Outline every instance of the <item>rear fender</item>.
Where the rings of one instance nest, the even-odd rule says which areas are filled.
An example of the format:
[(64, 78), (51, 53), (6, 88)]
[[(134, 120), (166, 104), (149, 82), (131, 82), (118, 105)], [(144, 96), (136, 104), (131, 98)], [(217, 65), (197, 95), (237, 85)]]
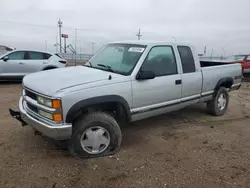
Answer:
[(233, 78), (231, 77), (223, 77), (225, 78), (221, 78), (217, 83), (215, 87), (215, 91), (216, 90), (223, 86), (223, 87), (230, 88), (231, 88), (231, 87), (233, 84)]

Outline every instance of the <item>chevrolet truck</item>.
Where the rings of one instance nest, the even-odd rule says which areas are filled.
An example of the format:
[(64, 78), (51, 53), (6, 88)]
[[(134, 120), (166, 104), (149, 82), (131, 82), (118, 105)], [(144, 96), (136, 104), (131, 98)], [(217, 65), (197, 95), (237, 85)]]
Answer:
[(15, 111), (9, 108), (10, 114), (24, 125), (28, 125), (45, 136), (57, 140), (68, 140), (68, 150), (74, 156), (82, 158), (89, 157), (99, 157), (113, 154), (118, 151), (122, 140), (121, 125), (142, 119), (177, 110), (196, 103), (206, 103), (208, 112), (215, 116), (220, 116), (227, 112), (229, 101), (229, 96), (228, 92), (239, 89), (241, 85), (242, 75), (241, 65), (218, 62), (200, 61), (194, 47), (185, 44), (168, 42), (127, 41), (110, 43), (104, 46), (83, 66), (70, 67), (29, 74), (23, 78), (23, 88), (19, 102), (19, 110)]

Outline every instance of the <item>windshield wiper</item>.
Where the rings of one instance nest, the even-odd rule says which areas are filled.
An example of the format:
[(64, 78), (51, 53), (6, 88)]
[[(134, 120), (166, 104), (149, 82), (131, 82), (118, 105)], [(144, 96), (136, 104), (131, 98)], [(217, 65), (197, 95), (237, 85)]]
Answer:
[(97, 64), (97, 65), (105, 68), (109, 71), (112, 72), (117, 72), (115, 71), (111, 68), (112, 67), (104, 64)]

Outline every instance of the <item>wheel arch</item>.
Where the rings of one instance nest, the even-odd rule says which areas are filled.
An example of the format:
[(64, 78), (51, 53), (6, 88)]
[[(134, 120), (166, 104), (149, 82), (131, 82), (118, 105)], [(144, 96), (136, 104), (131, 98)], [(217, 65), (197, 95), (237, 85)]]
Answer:
[(223, 77), (225, 78), (221, 78), (217, 83), (215, 87), (215, 90), (219, 89), (221, 87), (225, 87), (229, 89), (233, 84), (233, 78), (231, 77)]
[(106, 104), (115, 103), (120, 105), (123, 109), (125, 113), (126, 121), (130, 122), (131, 120), (131, 115), (129, 105), (126, 100), (122, 97), (118, 95), (108, 95), (104, 96), (100, 96), (87, 99), (79, 101), (72, 106), (67, 113), (66, 116), (65, 122), (67, 123), (71, 123), (81, 114), (83, 110), (88, 108), (92, 106), (102, 105)]
[(42, 70), (48, 70), (58, 68), (58, 67), (53, 65), (49, 65), (47, 66), (42, 68)]

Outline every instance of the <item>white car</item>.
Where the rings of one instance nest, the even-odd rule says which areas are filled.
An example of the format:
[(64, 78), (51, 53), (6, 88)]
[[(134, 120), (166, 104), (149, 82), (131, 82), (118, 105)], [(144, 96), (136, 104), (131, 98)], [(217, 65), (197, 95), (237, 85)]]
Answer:
[(52, 69), (65, 67), (67, 62), (66, 60), (62, 58), (57, 54), (53, 54), (46, 52), (27, 50), (16, 50), (0, 55), (0, 81), (21, 80), (26, 75), (35, 72)]

